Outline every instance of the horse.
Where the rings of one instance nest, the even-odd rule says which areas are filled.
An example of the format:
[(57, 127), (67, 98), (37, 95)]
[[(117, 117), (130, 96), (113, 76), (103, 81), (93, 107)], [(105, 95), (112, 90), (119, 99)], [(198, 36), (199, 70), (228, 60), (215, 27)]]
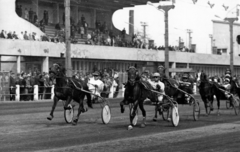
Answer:
[(65, 68), (60, 65), (55, 63), (49, 70), (50, 78), (51, 79), (55, 80), (54, 97), (52, 108), (50, 114), (47, 118), (48, 120), (52, 120), (54, 116), (53, 114), (56, 106), (59, 100), (66, 100), (64, 107), (65, 110), (69, 109), (68, 105), (71, 101), (72, 99), (77, 102), (79, 103), (79, 107), (77, 116), (73, 119), (72, 124), (75, 125), (77, 124), (79, 117), (82, 112), (86, 112), (86, 109), (84, 108), (84, 104), (83, 102), (86, 95), (87, 97), (87, 101), (88, 107), (92, 108), (91, 99), (91, 95), (83, 90), (89, 91), (87, 84), (87, 80), (84, 81), (80, 79), (76, 79), (68, 77), (66, 77), (65, 72), (66, 72)]
[(128, 73), (128, 80), (124, 94), (124, 99), (120, 102), (121, 112), (122, 113), (124, 113), (125, 110), (124, 105), (127, 104), (133, 104), (133, 107), (130, 113), (130, 124), (128, 127), (129, 131), (131, 128), (132, 130), (134, 125), (132, 121), (136, 115), (138, 106), (142, 112), (143, 119), (141, 125), (141, 126), (143, 129), (146, 125), (146, 112), (144, 108), (144, 100), (148, 98), (152, 101), (155, 101), (156, 103), (156, 94), (155, 94), (150, 90), (152, 89), (150, 84), (146, 83), (143, 83), (147, 81), (142, 81), (138, 73), (136, 68), (129, 68)]
[[(217, 115), (221, 114), (219, 113), (220, 107), (220, 99), (224, 97), (225, 97), (223, 93), (219, 88), (221, 88), (221, 87), (218, 83), (214, 81), (214, 78), (211, 83), (210, 81), (209, 83), (209, 78), (207, 76), (204, 72), (201, 72), (200, 77), (200, 79), (198, 79), (198, 85), (199, 91), (201, 98), (204, 103), (207, 116), (209, 113), (210, 115), (210, 111), (213, 111), (213, 107), (214, 95), (215, 95), (217, 102), (218, 109), (217, 114)], [(210, 110), (207, 108), (210, 107)]]
[(240, 76), (238, 76), (234, 78), (231, 82), (231, 87), (230, 92), (234, 94), (235, 94), (239, 95), (237, 96), (240, 97)]

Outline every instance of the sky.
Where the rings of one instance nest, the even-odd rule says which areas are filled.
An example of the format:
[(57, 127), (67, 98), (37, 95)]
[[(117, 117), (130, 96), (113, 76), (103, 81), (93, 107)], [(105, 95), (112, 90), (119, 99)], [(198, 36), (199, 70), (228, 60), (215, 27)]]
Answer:
[[(196, 44), (201, 47), (201, 50), (205, 50), (201, 53), (207, 52), (211, 46), (202, 40), (209, 39), (209, 34), (212, 34), (213, 27), (212, 24), (212, 20), (218, 20), (223, 21), (225, 17), (236, 17), (236, 7), (238, 3), (240, 8), (240, 0), (198, 0), (194, 5), (193, 0), (176, 0), (175, 7), (169, 11), (169, 45), (178, 45), (179, 36), (188, 46), (188, 38), (187, 29), (190, 29), (192, 32), (192, 44)], [(134, 10), (134, 24), (135, 32), (138, 31), (143, 32), (143, 27), (141, 26), (141, 22), (146, 22), (148, 26), (146, 30), (148, 37), (154, 40), (157, 46), (164, 45), (164, 35), (165, 31), (164, 20), (164, 13), (155, 8), (160, 5), (164, 5), (164, 1), (159, 3), (154, 3), (154, 6), (149, 5), (145, 5), (137, 6), (130, 8), (125, 8), (121, 10), (116, 11), (113, 16), (113, 20), (114, 26), (120, 30), (124, 28), (128, 31), (129, 23), (129, 10)], [(226, 11), (222, 5), (230, 7)], [(208, 3), (213, 4), (215, 5), (211, 8)], [(236, 23), (240, 23), (240, 19)]]

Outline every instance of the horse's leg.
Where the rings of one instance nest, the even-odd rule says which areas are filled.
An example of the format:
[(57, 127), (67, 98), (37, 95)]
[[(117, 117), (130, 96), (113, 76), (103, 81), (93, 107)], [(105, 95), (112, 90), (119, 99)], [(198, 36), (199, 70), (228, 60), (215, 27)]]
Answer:
[(142, 101), (139, 101), (139, 108), (140, 108), (142, 112), (143, 118), (141, 126), (143, 129), (146, 125), (146, 112), (144, 108), (144, 103), (143, 105), (144, 100), (140, 100)]
[(87, 103), (88, 107), (93, 108), (91, 98), (91, 94), (87, 93), (86, 92), (87, 99)]
[(133, 128), (132, 121), (134, 118), (135, 117), (138, 105), (138, 100), (137, 100), (133, 103), (133, 107), (132, 110), (130, 114), (130, 125), (128, 126), (128, 130), (134, 129)]
[(214, 96), (213, 94), (209, 99), (210, 103), (210, 110), (213, 111), (214, 110), (213, 106)]
[(219, 110), (220, 112), (220, 97), (217, 93), (217, 95), (215, 95), (216, 97), (218, 109), (217, 112), (218, 117), (220, 114)]
[(64, 106), (64, 110), (70, 110), (71, 108), (67, 106), (70, 104), (70, 103), (72, 99), (72, 97), (68, 96)]
[(52, 120), (54, 116), (53, 114), (57, 104), (59, 100), (56, 96), (54, 96), (52, 108), (50, 114), (47, 118), (48, 120)]
[(153, 118), (153, 121), (157, 121), (157, 117), (158, 107), (160, 105), (156, 104), (155, 107), (155, 114)]
[(78, 114), (77, 115), (72, 122), (73, 125), (77, 125), (78, 120), (81, 113), (85, 111), (84, 110), (83, 99), (80, 99), (79, 103)]

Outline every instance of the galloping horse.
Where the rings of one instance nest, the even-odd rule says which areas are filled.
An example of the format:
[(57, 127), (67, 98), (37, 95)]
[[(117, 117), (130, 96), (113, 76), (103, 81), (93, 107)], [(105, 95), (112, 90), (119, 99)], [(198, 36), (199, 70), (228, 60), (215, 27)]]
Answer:
[(52, 120), (54, 116), (53, 114), (56, 106), (59, 100), (66, 100), (64, 107), (64, 109), (69, 109), (68, 105), (71, 101), (72, 99), (77, 102), (79, 103), (79, 107), (77, 117), (75, 118), (74, 119), (72, 123), (75, 125), (77, 124), (81, 112), (85, 112), (83, 101), (84, 101), (85, 96), (87, 96), (87, 100), (88, 106), (92, 108), (91, 101), (91, 95), (88, 93), (81, 91), (83, 90), (90, 91), (88, 90), (87, 81), (80, 80), (72, 78), (66, 77), (65, 72), (65, 68), (64, 68), (59, 64), (53, 64), (53, 65), (50, 69), (49, 74), (50, 72), (50, 79), (55, 79), (56, 81), (55, 87), (54, 90), (54, 101), (50, 114), (47, 118), (48, 120)]
[(138, 106), (138, 105), (142, 112), (143, 118), (142, 122), (141, 127), (145, 127), (146, 123), (146, 112), (144, 108), (144, 100), (147, 98), (154, 102), (155, 101), (156, 103), (156, 94), (155, 94), (149, 90), (153, 89), (151, 87), (151, 85), (144, 85), (143, 82), (140, 81), (140, 78), (137, 73), (137, 69), (134, 67), (130, 67), (128, 71), (128, 80), (124, 94), (124, 98), (122, 102), (120, 103), (121, 109), (122, 114), (125, 110), (124, 105), (125, 104), (133, 103), (133, 107), (132, 110), (130, 114), (130, 119), (131, 123), (128, 127), (128, 129), (132, 129), (133, 127), (132, 121), (134, 118), (135, 117)]

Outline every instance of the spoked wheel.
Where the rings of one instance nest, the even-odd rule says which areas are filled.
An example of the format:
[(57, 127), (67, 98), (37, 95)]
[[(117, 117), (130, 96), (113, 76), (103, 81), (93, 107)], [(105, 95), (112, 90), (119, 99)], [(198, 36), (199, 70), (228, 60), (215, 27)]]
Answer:
[(137, 109), (135, 113), (133, 113), (133, 108), (134, 108), (133, 104), (129, 104), (130, 112), (130, 123), (134, 126), (138, 125), (137, 124), (138, 118), (138, 111)]
[(178, 126), (179, 122), (179, 118), (181, 118), (179, 116), (178, 107), (174, 105), (173, 105), (171, 109), (172, 111), (171, 120), (172, 124), (174, 127)]
[(110, 122), (111, 116), (111, 110), (108, 104), (105, 104), (102, 109), (101, 116), (103, 124), (108, 124)]
[(240, 100), (238, 96), (239, 95), (234, 95), (231, 97), (231, 101), (236, 115), (238, 115), (240, 110), (239, 107), (240, 109)]
[(200, 106), (199, 101), (196, 100), (193, 104), (193, 117), (195, 121), (199, 120), (200, 114)]
[(72, 105), (70, 104), (67, 106), (71, 109), (65, 110), (64, 111), (64, 116), (66, 123), (71, 123), (73, 119), (74, 113), (74, 109)]
[(163, 120), (168, 121), (168, 119), (170, 115), (170, 107), (169, 106), (165, 106), (164, 108), (163, 106), (162, 112), (162, 116)]

